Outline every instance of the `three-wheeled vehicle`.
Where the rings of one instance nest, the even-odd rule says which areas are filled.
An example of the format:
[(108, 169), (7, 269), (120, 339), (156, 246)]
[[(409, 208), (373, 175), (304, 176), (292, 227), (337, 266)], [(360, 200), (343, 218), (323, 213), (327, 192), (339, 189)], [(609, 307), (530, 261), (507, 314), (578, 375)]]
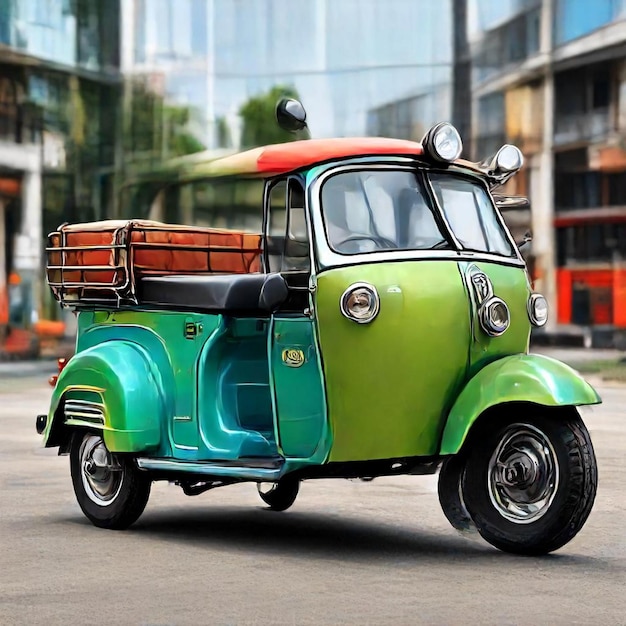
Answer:
[[(596, 494), (597, 470), (591, 440), (576, 407), (601, 402), (598, 394), (573, 369), (554, 359), (529, 353), (530, 329), (547, 323), (546, 298), (532, 291), (523, 259), (499, 211), (492, 192), (522, 167), (519, 149), (508, 144), (481, 164), (460, 159), (462, 140), (452, 124), (440, 122), (419, 142), (378, 138), (313, 139), (263, 147), (193, 166), (186, 180), (203, 182), (174, 201), (192, 204), (206, 224), (184, 226), (143, 219), (64, 225), (49, 236), (47, 276), (55, 297), (79, 316), (76, 351), (57, 377), (48, 414), (36, 418), (45, 445), (69, 455), (73, 487), (82, 512), (97, 526), (122, 530), (136, 521), (146, 506), (153, 480), (178, 483), (188, 496), (242, 481), (256, 482), (261, 499), (276, 511), (293, 505), (303, 479), (362, 478), (439, 472), (439, 499), (449, 521), (458, 529), (474, 528), (495, 547), (514, 553), (543, 554), (560, 548), (577, 534), (589, 515)], [(277, 117), (285, 128), (303, 128), (305, 115), (298, 101), (280, 102)]]

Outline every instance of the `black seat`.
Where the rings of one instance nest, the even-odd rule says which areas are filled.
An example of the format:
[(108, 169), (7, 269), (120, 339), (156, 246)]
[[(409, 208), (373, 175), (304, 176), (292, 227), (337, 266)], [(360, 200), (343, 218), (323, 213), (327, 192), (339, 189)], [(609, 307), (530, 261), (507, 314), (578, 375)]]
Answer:
[(176, 309), (247, 315), (267, 315), (284, 302), (288, 295), (288, 287), (280, 274), (229, 274), (227, 275), (193, 275), (157, 277), (145, 277), (140, 281), (139, 297), (140, 303)]

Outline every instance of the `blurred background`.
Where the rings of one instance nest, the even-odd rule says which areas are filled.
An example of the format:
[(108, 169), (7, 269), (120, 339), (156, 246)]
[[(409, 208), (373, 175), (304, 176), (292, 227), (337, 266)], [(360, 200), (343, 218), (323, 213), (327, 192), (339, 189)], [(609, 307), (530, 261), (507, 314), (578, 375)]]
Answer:
[(418, 140), (435, 121), (451, 120), (464, 139), (464, 157), (482, 161), (507, 141), (520, 146), (527, 164), (504, 191), (529, 196), (532, 210), (504, 215), (518, 241), (530, 229), (534, 241), (525, 251), (535, 288), (548, 296), (552, 313), (544, 334), (603, 347), (625, 345), (626, 331), (626, 163), (626, 0), (0, 0), (0, 359), (59, 352), (59, 341), (73, 342), (73, 319), (52, 299), (44, 279), (46, 235), (63, 223), (135, 216), (138, 196), (153, 188), (156, 173), (174, 172), (181, 159), (203, 159), (261, 144), (290, 140), (272, 120), (276, 98), (287, 93), (303, 100), (313, 137), (378, 135)]

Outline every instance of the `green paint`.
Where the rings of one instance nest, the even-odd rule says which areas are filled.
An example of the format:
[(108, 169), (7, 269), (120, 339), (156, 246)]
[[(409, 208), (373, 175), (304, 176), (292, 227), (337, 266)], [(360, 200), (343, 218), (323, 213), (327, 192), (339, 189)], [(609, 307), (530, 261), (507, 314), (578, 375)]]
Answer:
[[(436, 454), (443, 425), (442, 417), (451, 406), (466, 376), (470, 336), (470, 314), (465, 288), (456, 261), (408, 261), (361, 265), (330, 270), (319, 274), (316, 302), (321, 350), (325, 376), (329, 417), (334, 441), (329, 461), (359, 460)], [(342, 293), (353, 283), (363, 281), (375, 285), (380, 297), (380, 313), (370, 324), (359, 324), (345, 318), (340, 311), (339, 304)]]
[[(279, 449), (285, 457), (310, 459), (314, 457), (317, 462), (323, 461), (328, 451), (328, 435), (323, 380), (316, 341), (314, 322), (307, 318), (276, 318), (273, 325), (270, 368), (272, 376)], [(284, 350), (300, 350), (305, 360), (301, 365), (288, 365), (283, 358)]]
[[(502, 299), (507, 304), (510, 314), (510, 325), (504, 334), (498, 337), (492, 337), (483, 331), (479, 323), (475, 303), (473, 306), (474, 312), (473, 316), (474, 340), (471, 345), (470, 356), (470, 367), (469, 376), (471, 377), (487, 364), (504, 356), (527, 352), (531, 327), (527, 309), (528, 300), (531, 292), (526, 272), (524, 268), (482, 262), (474, 264), (488, 276), (493, 286), (494, 295)], [(463, 271), (472, 264), (461, 263), (459, 268)]]
[(560, 361), (544, 356), (532, 354), (521, 354), (502, 358), (485, 366), (472, 378), (459, 395), (449, 415), (442, 439), (441, 454), (454, 454), (459, 450), (470, 428), (477, 418), (488, 408), (509, 402), (529, 402), (546, 406), (570, 406), (595, 404), (602, 402), (594, 389), (574, 370)]

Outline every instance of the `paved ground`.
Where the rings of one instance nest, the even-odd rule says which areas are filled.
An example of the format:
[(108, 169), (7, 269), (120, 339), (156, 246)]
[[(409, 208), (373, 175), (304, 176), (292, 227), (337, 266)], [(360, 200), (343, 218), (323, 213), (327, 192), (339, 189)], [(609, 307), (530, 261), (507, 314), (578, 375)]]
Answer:
[(626, 532), (624, 522), (626, 458), (626, 387), (601, 387), (605, 403), (586, 415), (600, 465), (600, 488), (592, 514), (580, 534), (559, 552), (541, 559), (514, 557), (497, 551), (480, 540), (461, 537), (448, 525), (437, 503), (435, 477), (387, 478), (368, 483), (345, 481), (311, 481), (304, 484), (298, 501), (288, 513), (274, 513), (263, 509), (253, 485), (232, 486), (189, 499), (173, 486), (157, 483), (145, 514), (131, 531), (119, 532), (99, 530), (86, 522), (73, 498), (67, 459), (42, 448), (34, 428), (34, 415), (45, 410), (51, 390), (42, 379), (14, 369), (10, 378), (6, 371), (0, 373), (0, 573), (0, 624), (105, 624), (109, 625), (230, 624), (626, 624)]

